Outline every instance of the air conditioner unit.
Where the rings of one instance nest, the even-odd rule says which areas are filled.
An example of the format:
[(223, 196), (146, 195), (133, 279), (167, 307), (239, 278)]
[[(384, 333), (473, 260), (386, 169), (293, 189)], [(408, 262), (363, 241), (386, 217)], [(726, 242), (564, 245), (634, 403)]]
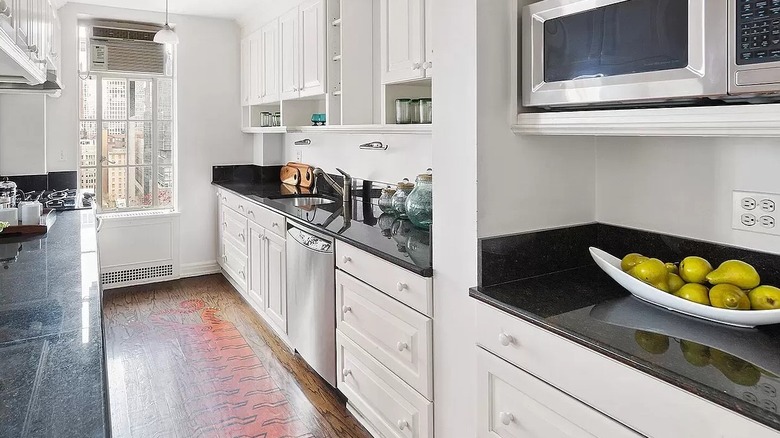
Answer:
[(156, 31), (127, 28), (98, 26), (91, 26), (89, 59), (90, 71), (97, 72), (112, 72), (154, 74), (166, 74), (166, 50), (165, 45), (156, 43), (153, 40)]

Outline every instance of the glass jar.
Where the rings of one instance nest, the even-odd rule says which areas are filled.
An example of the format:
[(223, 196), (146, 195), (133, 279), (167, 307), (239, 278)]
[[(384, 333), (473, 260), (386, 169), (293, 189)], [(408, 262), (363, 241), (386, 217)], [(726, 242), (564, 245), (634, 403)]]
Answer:
[(4, 198), (8, 198), (7, 203), (10, 204), (10, 207), (15, 207), (17, 199), (17, 184), (10, 180), (6, 177), (0, 184), (0, 197)]
[(420, 111), (421, 103), (420, 99), (411, 99), (409, 104), (410, 118), (410, 123), (415, 124), (420, 124)]
[(273, 122), (273, 116), (271, 112), (261, 112), (260, 117), (260, 121), (261, 127), (271, 127)]
[(407, 124), (411, 123), (410, 106), (410, 99), (396, 99), (396, 124)]
[(419, 123), (426, 124), (432, 124), (432, 99), (428, 98), (421, 98), (419, 106)]
[(432, 223), (432, 179), (433, 177), (431, 173), (419, 174), (416, 180), (416, 184), (414, 189), (408, 196), (405, 202), (405, 211), (410, 221), (417, 227), (423, 229), (429, 229)]
[(378, 201), (379, 209), (385, 213), (394, 213), (395, 211), (393, 206), (392, 199), (396, 192), (396, 189), (394, 189), (389, 186), (382, 189), (382, 193)]
[(381, 232), (382, 236), (387, 237), (388, 239), (392, 237), (392, 226), (395, 221), (396, 217), (391, 213), (384, 213), (379, 216), (377, 223)]
[(408, 196), (414, 189), (414, 184), (410, 182), (405, 178), (404, 180), (398, 183), (396, 188), (396, 192), (393, 196), (392, 200), (392, 204), (393, 208), (398, 216), (402, 218), (407, 218), (406, 209), (405, 203)]
[(279, 112), (275, 112), (273, 115), (273, 126), (277, 127), (281, 126), (281, 113)]

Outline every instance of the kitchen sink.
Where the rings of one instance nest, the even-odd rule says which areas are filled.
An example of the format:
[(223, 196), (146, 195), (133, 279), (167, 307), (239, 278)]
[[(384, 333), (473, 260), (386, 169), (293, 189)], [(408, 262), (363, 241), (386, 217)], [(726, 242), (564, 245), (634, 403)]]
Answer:
[(311, 206), (331, 204), (336, 202), (328, 198), (318, 197), (293, 197), (287, 198), (273, 199), (273, 202), (279, 203), (287, 206), (300, 207), (306, 207)]

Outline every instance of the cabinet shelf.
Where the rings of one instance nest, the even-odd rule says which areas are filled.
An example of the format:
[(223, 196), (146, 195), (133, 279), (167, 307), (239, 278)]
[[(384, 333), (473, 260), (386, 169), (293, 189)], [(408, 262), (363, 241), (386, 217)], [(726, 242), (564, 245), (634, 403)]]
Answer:
[(512, 126), (512, 131), (519, 135), (581, 135), (604, 136), (661, 136), (736, 137), (773, 137), (780, 136), (780, 104), (754, 104), (750, 105), (732, 105), (712, 107), (690, 107), (556, 112), (522, 113), (517, 116), (517, 124)]
[(275, 127), (248, 127), (242, 128), (242, 132), (248, 134), (280, 134), (288, 132), (288, 128), (284, 126), (277, 126)]
[(270, 127), (263, 128), (259, 127), (249, 128), (243, 128), (241, 131), (247, 134), (274, 134), (297, 133), (333, 133), (356, 134), (399, 134), (432, 135), (432, 124), (384, 124), (386, 125), (377, 124), (375, 125), (337, 125), (315, 126), (292, 126)]

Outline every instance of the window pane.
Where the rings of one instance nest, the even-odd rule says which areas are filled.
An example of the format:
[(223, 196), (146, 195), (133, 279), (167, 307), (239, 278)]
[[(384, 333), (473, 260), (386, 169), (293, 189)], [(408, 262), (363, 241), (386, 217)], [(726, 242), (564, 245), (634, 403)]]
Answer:
[(129, 167), (130, 174), (129, 183), (129, 200), (128, 207), (151, 207), (153, 204), (152, 181), (152, 167)]
[(128, 94), (129, 104), (129, 120), (152, 120), (152, 82), (149, 80), (141, 80), (133, 79), (129, 81), (129, 90)]
[(163, 166), (158, 168), (158, 205), (161, 207), (173, 207), (173, 195), (174, 188), (173, 167), (169, 166)]
[(157, 97), (158, 101), (157, 103), (158, 107), (158, 120), (172, 120), (173, 98), (173, 81), (169, 79), (158, 79), (158, 93)]
[(80, 189), (85, 190), (90, 190), (93, 194), (96, 187), (97, 170), (94, 168), (81, 168)]
[(127, 80), (123, 79), (103, 79), (102, 101), (103, 107), (103, 119), (108, 120), (122, 120), (127, 119)]
[(79, 139), (81, 162), (81, 166), (97, 166), (97, 122), (80, 122), (80, 141)]
[(81, 119), (89, 119), (94, 120), (97, 116), (96, 108), (97, 106), (97, 89), (96, 80), (93, 76), (86, 79), (81, 80), (80, 96), (79, 117)]
[(173, 155), (172, 128), (172, 122), (158, 122), (158, 134), (157, 141), (158, 139), (159, 164), (172, 164)]
[(153, 143), (152, 130), (152, 122), (130, 122), (128, 133), (128, 155), (129, 164), (152, 164)]
[(119, 209), (127, 207), (127, 168), (123, 167), (119, 168), (104, 168), (102, 171), (102, 207), (105, 209)]
[(102, 135), (103, 143), (103, 156), (104, 164), (111, 166), (127, 164), (127, 122), (104, 122)]

